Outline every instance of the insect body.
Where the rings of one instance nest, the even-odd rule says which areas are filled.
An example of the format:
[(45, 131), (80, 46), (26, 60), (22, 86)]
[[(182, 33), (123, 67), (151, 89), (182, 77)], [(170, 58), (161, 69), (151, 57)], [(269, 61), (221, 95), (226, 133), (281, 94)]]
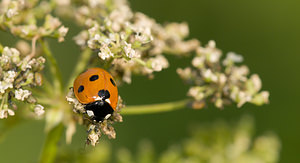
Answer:
[(75, 95), (79, 102), (85, 105), (85, 108), (88, 115), (98, 122), (103, 120), (109, 118), (113, 112), (116, 108), (118, 100), (118, 90), (114, 80), (112, 76), (108, 72), (103, 69), (99, 68), (91, 68), (81, 74), (76, 78), (74, 82), (74, 87), (73, 85)]

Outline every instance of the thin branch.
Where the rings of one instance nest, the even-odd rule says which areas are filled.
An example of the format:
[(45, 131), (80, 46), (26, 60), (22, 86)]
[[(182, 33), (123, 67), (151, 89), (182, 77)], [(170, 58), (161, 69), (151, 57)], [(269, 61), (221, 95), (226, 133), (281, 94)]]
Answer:
[(45, 54), (47, 58), (50, 62), (50, 71), (53, 77), (53, 81), (54, 87), (56, 90), (62, 91), (62, 76), (56, 60), (53, 55), (51, 51), (50, 50), (48, 43), (45, 41), (40, 39), (39, 41), (42, 47), (43, 51)]
[(186, 99), (178, 101), (164, 103), (158, 104), (141, 105), (133, 106), (126, 106), (126, 107), (122, 109), (121, 114), (124, 115), (131, 115), (142, 114), (146, 114), (159, 113), (164, 112), (177, 110), (187, 108), (188, 103), (189, 105), (190, 100)]

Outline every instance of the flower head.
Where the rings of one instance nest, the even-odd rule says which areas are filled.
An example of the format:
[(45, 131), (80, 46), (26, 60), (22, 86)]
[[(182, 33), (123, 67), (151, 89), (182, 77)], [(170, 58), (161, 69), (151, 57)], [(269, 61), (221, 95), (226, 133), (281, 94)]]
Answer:
[(193, 85), (188, 92), (188, 95), (192, 97), (196, 101), (200, 101), (205, 100), (209, 97), (214, 102), (215, 106), (219, 108), (223, 108), (227, 104), (235, 102), (239, 108), (247, 102), (259, 105), (263, 104), (268, 102), (268, 93), (265, 91), (260, 92), (262, 85), (259, 76), (255, 74), (248, 78), (249, 71), (248, 67), (244, 65), (240, 66), (235, 65), (235, 63), (240, 63), (243, 59), (241, 56), (231, 52), (227, 54), (227, 57), (221, 62), (221, 56), (222, 54), (220, 50), (216, 48), (216, 45), (214, 41), (210, 41), (206, 47), (201, 47), (197, 48), (196, 55), (192, 60), (193, 68), (178, 69), (177, 72), (182, 79)]
[(0, 68), (1, 72), (0, 79), (0, 99), (2, 104), (0, 106), (0, 111), (1, 115), (0, 118), (6, 118), (14, 115), (14, 111), (9, 108), (15, 108), (16, 104), (13, 101), (19, 101), (26, 102), (31, 104), (35, 104), (36, 100), (32, 94), (30, 89), (37, 85), (41, 85), (41, 77), (38, 73), (43, 69), (44, 65), (45, 59), (41, 57), (37, 58), (33, 58), (26, 56), (20, 55), (20, 52), (14, 48), (4, 47), (2, 53), (0, 50), (0, 63), (1, 67)]

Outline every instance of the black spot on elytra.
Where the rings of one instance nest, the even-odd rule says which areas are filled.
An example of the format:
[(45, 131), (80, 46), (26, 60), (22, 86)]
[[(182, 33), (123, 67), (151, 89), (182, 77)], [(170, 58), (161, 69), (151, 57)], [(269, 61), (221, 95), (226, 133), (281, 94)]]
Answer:
[(108, 90), (102, 90), (104, 89), (100, 90), (98, 93), (98, 96), (104, 99), (106, 99), (110, 98), (110, 94)]
[(94, 81), (98, 79), (100, 77), (98, 75), (94, 75), (89, 78), (90, 81)]
[(116, 85), (114, 81), (111, 77), (110, 80), (110, 81), (115, 87)]
[(82, 85), (80, 85), (78, 89), (78, 93), (82, 92), (84, 90), (84, 86)]

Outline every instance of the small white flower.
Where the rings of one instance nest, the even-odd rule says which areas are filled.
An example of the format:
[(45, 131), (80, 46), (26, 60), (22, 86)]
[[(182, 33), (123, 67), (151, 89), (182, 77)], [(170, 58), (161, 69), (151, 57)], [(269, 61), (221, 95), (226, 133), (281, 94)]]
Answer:
[(77, 45), (82, 46), (84, 46), (85, 45), (88, 38), (88, 32), (84, 31), (81, 32), (77, 35), (74, 37), (74, 39)]
[(12, 83), (8, 83), (6, 82), (0, 81), (0, 93), (3, 93), (1, 94), (5, 93), (5, 90), (9, 88), (13, 88), (13, 84)]
[(116, 41), (117, 39), (117, 35), (119, 34), (115, 33), (109, 33), (109, 39), (112, 41)]
[(84, 113), (85, 111), (84, 107), (77, 99), (74, 94), (73, 88), (71, 88), (68, 93), (66, 97), (66, 100), (70, 103), (68, 104), (72, 104), (74, 105), (74, 109), (73, 110), (75, 113), (79, 111), (79, 112)]
[(131, 27), (133, 31), (135, 31), (136, 34), (134, 35), (136, 40), (137, 41), (141, 42), (143, 44), (148, 43), (153, 40), (153, 38), (151, 34), (151, 29), (148, 27), (141, 28), (137, 28), (133, 26)]
[(59, 35), (58, 40), (60, 42), (64, 41), (64, 37), (65, 37), (69, 29), (63, 26), (59, 28), (58, 31)]
[(100, 41), (101, 37), (99, 34), (95, 34), (94, 38), (92, 39), (99, 41)]
[(153, 60), (152, 59), (151, 66), (154, 71), (161, 71), (163, 69), (168, 67), (169, 65), (168, 61), (164, 56), (160, 55), (156, 56)]
[(39, 117), (43, 115), (45, 112), (44, 107), (42, 106), (43, 105), (37, 104), (34, 109), (34, 113)]
[(96, 40), (95, 39), (91, 39), (87, 41), (88, 47), (92, 49), (98, 48), (97, 47)]
[(185, 80), (187, 80), (191, 79), (192, 73), (192, 69), (189, 67), (183, 69), (182, 68), (178, 68), (176, 71), (181, 78)]
[(15, 81), (14, 80), (16, 76), (16, 72), (14, 71), (10, 71), (12, 70), (6, 72), (8, 73), (5, 73), (4, 78), (3, 80), (7, 83), (11, 83)]
[(195, 86), (197, 87), (191, 87), (188, 92), (188, 94), (187, 92), (188, 96), (190, 96), (194, 98), (194, 99), (198, 101), (202, 100), (205, 96), (204, 91), (203, 93), (203, 88), (199, 87)]
[(40, 56), (41, 57), (37, 58), (37, 61), (40, 63), (45, 63), (46, 59), (44, 57)]
[(98, 24), (94, 24), (94, 26), (89, 29), (88, 30), (89, 35), (91, 36), (95, 36), (96, 35), (98, 30), (99, 30), (99, 25)]
[(23, 101), (28, 98), (31, 94), (31, 91), (27, 90), (19, 89), (17, 90), (15, 90), (15, 98), (19, 100)]
[(2, 53), (2, 56), (0, 56), (0, 60), (1, 64), (5, 64), (9, 63), (11, 58), (7, 56)]
[(3, 50), (2, 55), (9, 56), (9, 58), (12, 54), (12, 53), (9, 47), (4, 47)]
[(197, 53), (201, 55), (205, 55), (207, 60), (212, 63), (214, 63), (218, 62), (222, 54), (220, 50), (216, 48), (216, 44), (215, 41), (211, 40), (205, 48), (201, 47), (200, 46), (197, 50)]
[(136, 53), (134, 49), (132, 49), (132, 46), (129, 42), (128, 44), (125, 40), (124, 44), (125, 43), (124, 49), (123, 47), (126, 56), (130, 58), (134, 58), (139, 56), (136, 55)]
[(102, 46), (100, 49), (100, 53), (99, 51), (98, 55), (102, 60), (104, 60), (108, 58), (115, 56), (114, 55), (107, 46)]
[(237, 106), (240, 107), (246, 103), (247, 102), (251, 101), (252, 97), (253, 96), (251, 96), (245, 92), (241, 91), (238, 93), (238, 102)]
[(197, 56), (199, 57), (194, 57), (192, 61), (192, 65), (197, 68), (200, 68), (204, 66), (205, 58), (204, 56)]
[(224, 64), (225, 66), (230, 64), (232, 62), (239, 63), (243, 61), (243, 57), (240, 55), (233, 52), (229, 52), (228, 54), (227, 52), (227, 55), (223, 62), (223, 66)]
[(255, 91), (259, 91), (261, 89), (262, 85), (261, 81), (258, 75), (256, 74), (252, 74), (254, 75), (251, 75), (250, 79), (252, 82), (254, 86)]
[(212, 52), (211, 54), (210, 52), (210, 57), (209, 58), (210, 62), (214, 63), (218, 62), (221, 56), (221, 53), (217, 52)]
[(13, 110), (9, 109), (3, 109), (1, 110), (0, 111), (0, 119), (7, 118), (9, 116), (14, 116), (15, 114)]
[(227, 79), (226, 75), (222, 73), (222, 74), (219, 75), (218, 80), (220, 84), (220, 85), (224, 85), (226, 83)]
[(202, 74), (204, 78), (208, 81), (212, 81), (215, 82), (219, 79), (218, 78), (211, 70), (212, 69), (207, 69), (205, 70), (204, 70)]
[(18, 14), (18, 12), (16, 8), (17, 7), (9, 9), (8, 10), (6, 13), (6, 16), (9, 18), (11, 18), (16, 15)]
[(60, 37), (65, 37), (69, 29), (70, 28), (64, 27), (66, 26), (61, 26), (58, 30)]
[(58, 18), (54, 17), (51, 15), (47, 15), (46, 18), (45, 27), (53, 30), (58, 28), (62, 23), (61, 22)]
[(189, 29), (187, 23), (171, 23), (166, 26), (166, 31), (169, 35), (173, 35), (173, 37), (175, 37), (179, 39), (188, 36), (189, 32)]

